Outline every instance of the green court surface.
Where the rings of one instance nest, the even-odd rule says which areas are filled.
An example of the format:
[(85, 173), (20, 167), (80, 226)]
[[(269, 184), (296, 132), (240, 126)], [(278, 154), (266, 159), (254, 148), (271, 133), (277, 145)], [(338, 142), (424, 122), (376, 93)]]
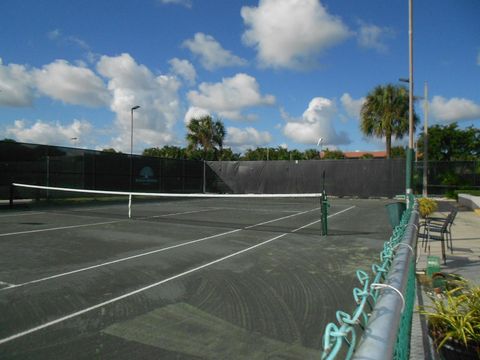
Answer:
[(0, 217), (0, 359), (316, 359), (320, 358), (322, 334), (327, 323), (333, 321), (337, 310), (349, 311), (354, 308), (352, 289), (356, 286), (355, 269), (368, 270), (391, 233), (385, 206), (388, 200), (365, 200), (331, 199), (328, 236), (321, 236), (319, 203), (309, 199), (275, 199), (260, 201), (235, 199), (219, 202), (213, 199), (135, 203), (132, 219), (126, 218), (126, 204), (99, 204), (95, 206), (50, 206), (34, 208), (1, 209)]

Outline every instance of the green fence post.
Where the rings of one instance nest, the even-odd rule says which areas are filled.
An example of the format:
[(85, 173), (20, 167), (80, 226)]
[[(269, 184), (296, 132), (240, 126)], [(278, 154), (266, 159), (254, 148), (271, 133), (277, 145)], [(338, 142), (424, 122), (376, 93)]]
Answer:
[(328, 235), (328, 226), (327, 222), (328, 216), (328, 206), (329, 208), (328, 200), (325, 193), (322, 195), (321, 208), (321, 214), (322, 220), (321, 218), (322, 228), (322, 235)]

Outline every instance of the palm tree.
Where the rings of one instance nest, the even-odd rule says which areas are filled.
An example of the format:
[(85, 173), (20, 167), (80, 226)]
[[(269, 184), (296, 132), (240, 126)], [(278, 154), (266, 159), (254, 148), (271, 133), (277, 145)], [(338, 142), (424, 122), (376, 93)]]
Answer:
[(186, 138), (188, 142), (187, 150), (191, 152), (202, 147), (204, 155), (204, 159), (206, 159), (208, 153), (213, 150), (215, 154), (215, 158), (217, 158), (217, 149), (216, 145), (218, 145), (220, 152), (223, 148), (223, 143), (226, 133), (223, 123), (219, 120), (214, 121), (211, 116), (205, 116), (198, 119), (191, 119), (187, 127), (188, 132)]
[[(367, 96), (365, 101), (361, 109), (361, 122), (360, 126), (361, 130), (366, 136), (385, 137), (386, 141), (386, 154), (387, 158), (391, 158), (391, 145), (392, 135), (400, 139), (409, 132), (409, 96), (408, 89), (402, 86), (387, 84), (389, 85), (375, 87)], [(419, 120), (414, 111), (413, 118), (415, 127)]]

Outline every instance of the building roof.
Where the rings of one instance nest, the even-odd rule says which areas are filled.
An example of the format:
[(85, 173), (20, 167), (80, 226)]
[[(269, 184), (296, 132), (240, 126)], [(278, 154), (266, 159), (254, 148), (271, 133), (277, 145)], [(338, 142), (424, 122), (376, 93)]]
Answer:
[(353, 151), (349, 152), (344, 152), (344, 154), (345, 158), (350, 159), (357, 159), (367, 154), (369, 154), (373, 155), (373, 158), (386, 158), (386, 151)]

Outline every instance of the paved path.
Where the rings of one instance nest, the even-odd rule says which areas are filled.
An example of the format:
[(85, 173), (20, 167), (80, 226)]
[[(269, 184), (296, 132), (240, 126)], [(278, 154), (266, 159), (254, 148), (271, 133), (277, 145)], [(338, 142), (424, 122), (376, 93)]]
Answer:
[[(458, 274), (476, 284), (480, 284), (480, 218), (479, 214), (467, 208), (460, 208), (452, 228), (453, 240), (453, 254), (448, 248), (446, 251), (446, 265), (441, 260), (441, 249), (440, 242), (431, 242), (430, 255), (439, 257), (440, 259), (440, 271), (446, 273)], [(426, 324), (416, 311), (413, 318), (410, 359), (437, 359), (437, 355), (432, 347), (426, 332)], [(418, 247), (418, 254), (417, 273), (420, 277), (422, 273), (424, 273), (427, 266), (427, 257), (429, 254), (422, 249), (420, 240)], [(429, 289), (418, 282), (416, 308), (423, 303), (428, 301), (428, 297), (426, 293)], [(439, 207), (439, 212), (434, 216), (447, 216), (450, 206), (458, 206), (453, 202), (442, 202)]]

